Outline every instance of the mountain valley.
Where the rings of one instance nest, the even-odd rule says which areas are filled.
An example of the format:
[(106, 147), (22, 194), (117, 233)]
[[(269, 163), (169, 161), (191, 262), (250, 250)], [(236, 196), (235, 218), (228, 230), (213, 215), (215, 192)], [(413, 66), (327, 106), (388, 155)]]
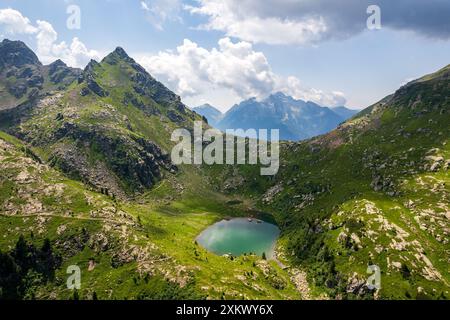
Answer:
[[(120, 47), (98, 62), (93, 60), (82, 70), (68, 67), (60, 60), (45, 67), (25, 44), (19, 41), (4, 40), (0, 45), (0, 230), (0, 299), (21, 299), (450, 299), (450, 174), (450, 66), (408, 83), (386, 98), (356, 114), (344, 108), (329, 109), (280, 94), (271, 95), (262, 104), (252, 99), (235, 106), (223, 117), (208, 106), (192, 111), (184, 105), (179, 97), (154, 78)], [(280, 171), (274, 176), (261, 176), (259, 165), (175, 165), (170, 157), (172, 131), (180, 127), (192, 132), (194, 121), (203, 121), (204, 128), (281, 128)], [(200, 233), (215, 222), (244, 216), (276, 224), (281, 230), (273, 260), (254, 254), (218, 256), (204, 249), (196, 240)], [(82, 272), (82, 287), (75, 292), (66, 288), (67, 267), (78, 265)], [(375, 290), (367, 285), (367, 267), (377, 265), (381, 271), (381, 288)]]

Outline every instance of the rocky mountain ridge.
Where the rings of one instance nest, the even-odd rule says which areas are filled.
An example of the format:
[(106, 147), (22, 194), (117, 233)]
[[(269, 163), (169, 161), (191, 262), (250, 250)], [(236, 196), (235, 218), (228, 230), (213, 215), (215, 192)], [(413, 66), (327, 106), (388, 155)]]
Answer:
[(280, 139), (285, 140), (298, 141), (329, 132), (334, 129), (341, 123), (355, 115), (359, 111), (342, 107), (332, 108), (322, 107), (312, 102), (308, 102), (297, 100), (280, 92), (271, 95), (265, 99), (260, 101), (254, 98), (246, 100), (234, 106), (224, 114), (213, 107), (208, 105), (198, 107), (192, 109), (201, 115), (206, 117), (212, 126), (224, 131), (227, 129), (278, 129), (280, 132)]

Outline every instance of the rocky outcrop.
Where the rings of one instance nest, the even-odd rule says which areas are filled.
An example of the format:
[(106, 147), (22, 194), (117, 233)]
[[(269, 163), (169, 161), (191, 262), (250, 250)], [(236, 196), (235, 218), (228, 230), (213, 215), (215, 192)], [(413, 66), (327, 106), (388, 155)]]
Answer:
[(346, 289), (347, 293), (352, 293), (359, 296), (363, 296), (368, 293), (373, 291), (367, 285), (365, 280), (358, 278), (358, 276), (355, 272), (352, 277), (348, 280), (348, 283)]
[[(65, 122), (53, 136), (56, 141), (65, 138), (73, 139), (76, 145), (72, 146), (61, 145), (53, 152), (51, 163), (70, 175), (87, 183), (106, 193), (121, 197), (126, 193), (138, 192), (151, 187), (163, 177), (163, 170), (174, 174), (178, 169), (171, 161), (169, 155), (164, 152), (154, 143), (146, 139), (114, 134), (103, 129), (93, 128), (82, 128), (72, 123)], [(89, 158), (95, 158), (100, 159), (93, 162)]]
[(171, 110), (169, 110), (167, 114), (167, 117), (173, 122), (178, 123), (178, 124), (183, 122), (184, 120), (184, 118), (175, 112)]
[(85, 83), (87, 87), (83, 87), (80, 93), (83, 96), (85, 96), (92, 92), (97, 95), (101, 97), (105, 97), (109, 95), (109, 92), (102, 88), (95, 79), (96, 73), (95, 75), (95, 70), (100, 64), (94, 60), (91, 60), (85, 68), (82, 74), (78, 75), (78, 84)]
[(8, 69), (6, 77), (6, 86), (9, 93), (18, 99), (22, 98), (28, 91), (29, 89), (34, 88), (41, 90), (43, 86), (44, 82), (44, 78), (41, 71), (40, 67), (35, 65), (27, 65), (22, 67), (10, 66)]
[(151, 115), (160, 115), (161, 113), (159, 109), (155, 106), (146, 104), (141, 101), (143, 100), (138, 99), (136, 96), (129, 92), (124, 93), (124, 98), (122, 101), (123, 104), (126, 105), (130, 104), (143, 111), (146, 115), (150, 116)]
[(262, 201), (265, 203), (271, 203), (276, 195), (283, 191), (284, 188), (283, 187), (281, 184), (277, 184), (266, 191), (266, 192), (263, 196)]
[(0, 72), (9, 67), (14, 66), (18, 68), (28, 65), (41, 65), (37, 57), (32, 50), (29, 49), (23, 42), (19, 41), (11, 41), (5, 38), (0, 44)]
[(58, 59), (47, 67), (50, 80), (52, 82), (59, 85), (61, 87), (67, 86), (73, 82), (79, 77), (82, 72), (80, 69), (72, 68), (68, 67), (64, 62)]
[(12, 41), (5, 39), (0, 44), (0, 91), (4, 90), (12, 96), (2, 96), (0, 103), (0, 110), (14, 108), (28, 100), (32, 100), (49, 92), (55, 89), (64, 89), (74, 81), (82, 70), (67, 67), (60, 59), (47, 66), (43, 66), (31, 49), (29, 49), (22, 41)]

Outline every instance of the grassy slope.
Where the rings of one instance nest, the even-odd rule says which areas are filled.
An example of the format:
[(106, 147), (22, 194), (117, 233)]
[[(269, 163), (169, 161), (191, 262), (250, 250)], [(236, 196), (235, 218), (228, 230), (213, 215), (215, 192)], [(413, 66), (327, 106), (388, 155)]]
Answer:
[[(224, 217), (238, 214), (238, 210), (228, 209), (224, 203), (227, 199), (217, 194), (204, 190), (206, 198), (199, 198), (197, 193), (193, 193), (191, 188), (198, 190), (204, 188), (200, 179), (196, 175), (165, 181), (136, 202), (119, 202), (101, 194), (86, 190), (82, 184), (68, 179), (51, 169), (32, 160), (21, 150), (22, 142), (2, 132), (0, 138), (1, 148), (0, 155), (2, 168), (0, 178), (1, 209), (0, 226), (3, 236), (0, 240), (0, 248), (4, 251), (11, 249), (21, 233), (29, 240), (39, 245), (47, 236), (64, 259), (55, 282), (33, 289), (37, 298), (69, 298), (73, 293), (65, 288), (66, 267), (72, 264), (80, 266), (82, 273), (82, 288), (80, 294), (81, 298), (90, 298), (95, 290), (99, 298), (198, 298), (202, 297), (245, 299), (299, 299), (299, 294), (289, 279), (289, 275), (274, 262), (262, 261), (260, 257), (248, 256), (232, 259), (215, 256), (197, 245), (194, 240), (202, 230), (215, 221)], [(169, 196), (183, 179), (190, 180), (190, 186), (177, 198)], [(117, 254), (129, 255), (129, 261), (116, 268), (112, 267), (112, 261)], [(90, 261), (96, 262), (93, 271), (87, 271)], [(87, 235), (83, 243), (83, 235)]]
[[(249, 256), (231, 259), (214, 255), (196, 245), (195, 238), (207, 226), (225, 216), (242, 215), (241, 208), (227, 206), (228, 198), (211, 190), (200, 169), (185, 166), (176, 177), (170, 174), (152, 190), (129, 202), (116, 200), (87, 189), (80, 183), (66, 178), (50, 168), (28, 169), (37, 165), (28, 163), (23, 154), (8, 144), (8, 152), (13, 154), (7, 159), (2, 159), (1, 192), (2, 196), (1, 227), (10, 230), (0, 242), (0, 248), (5, 251), (12, 247), (20, 234), (25, 234), (28, 240), (39, 242), (48, 236), (62, 254), (68, 246), (74, 246), (87, 233), (88, 242), (85, 246), (72, 248), (69, 255), (64, 255), (64, 263), (58, 274), (58, 281), (40, 289), (36, 296), (40, 298), (66, 298), (72, 293), (64, 287), (65, 267), (77, 263), (85, 272), (90, 260), (95, 261), (95, 270), (83, 273), (82, 297), (90, 297), (95, 290), (99, 298), (141, 298), (147, 293), (150, 297), (171, 298), (184, 297), (292, 299), (299, 298), (299, 294), (289, 279), (290, 275), (273, 262), (262, 261), (260, 257)], [(152, 140), (167, 150), (171, 148), (170, 134), (177, 126), (192, 127), (192, 119), (202, 119), (188, 111), (182, 123), (175, 124), (167, 118), (167, 112), (172, 106), (158, 104), (148, 96), (138, 95), (133, 90), (130, 78), (136, 72), (130, 65), (113, 54), (103, 63), (94, 66), (95, 79), (110, 95), (102, 98), (92, 93), (83, 97), (79, 94), (84, 84), (73, 83), (68, 89), (44, 99), (13, 131), (25, 136), (32, 145), (33, 152), (47, 162), (56, 146), (78, 144), (74, 140), (66, 138), (55, 140), (54, 135), (64, 122), (71, 122), (86, 131), (101, 129), (105, 136), (134, 136)], [(25, 188), (34, 195), (29, 199), (25, 198), (16, 179), (22, 170), (33, 170), (36, 181)], [(106, 160), (94, 145), (85, 150), (92, 165)], [(123, 104), (126, 93), (156, 112), (150, 115), (131, 103)], [(110, 263), (118, 255), (127, 256), (130, 261), (114, 269)], [(23, 149), (22, 142), (4, 133), (0, 133), (0, 138)], [(109, 245), (99, 251), (96, 245), (96, 240), (107, 237)], [(64, 190), (62, 195), (47, 191), (55, 184)], [(171, 297), (172, 285), (165, 285), (166, 280), (180, 288)], [(36, 207), (31, 216), (25, 218), (30, 206)], [(168, 292), (163, 296), (155, 296), (157, 291)], [(16, 160), (15, 170), (8, 168)], [(32, 240), (29, 235), (30, 230), (35, 235)]]
[[(327, 293), (337, 297), (353, 297), (345, 294), (346, 281), (356, 273), (359, 279), (366, 277), (365, 269), (368, 264), (377, 263), (383, 271), (381, 297), (406, 298), (447, 295), (449, 278), (448, 265), (449, 254), (448, 239), (448, 172), (441, 168), (436, 173), (424, 168), (426, 152), (438, 146), (437, 154), (449, 159), (448, 138), (448, 83), (436, 80), (442, 73), (422, 79), (408, 91), (385, 99), (330, 134), (302, 143), (283, 144), (280, 174), (273, 178), (261, 177), (256, 166), (226, 167), (182, 167), (179, 175), (169, 175), (152, 190), (139, 196), (131, 202), (121, 202), (86, 189), (81, 183), (67, 179), (51, 169), (32, 170), (36, 163), (18, 162), (18, 167), (2, 171), (1, 194), (3, 221), (0, 225), (8, 233), (0, 242), (4, 250), (12, 246), (19, 234), (32, 232), (39, 243), (46, 235), (57, 245), (70, 244), (88, 229), (89, 239), (101, 233), (106, 235), (111, 246), (103, 251), (91, 244), (65, 258), (63, 267), (73, 263), (81, 264), (85, 270), (90, 259), (96, 262), (96, 268), (84, 276), (86, 288), (82, 293), (86, 298), (95, 290), (100, 298), (120, 298), (157, 297), (156, 290), (173, 293), (172, 297), (191, 297), (196, 294), (217, 298), (298, 298), (299, 294), (289, 280), (289, 275), (273, 262), (267, 264), (256, 257), (242, 257), (232, 260), (210, 254), (195, 244), (195, 237), (208, 225), (225, 216), (248, 214), (258, 200), (260, 210), (273, 212), (282, 230), (280, 259), (304, 266), (319, 293), (328, 286)], [(103, 128), (106, 135), (143, 137), (154, 141), (167, 150), (171, 147), (170, 134), (176, 126), (191, 127), (193, 118), (186, 118), (183, 123), (176, 125), (167, 118), (168, 106), (161, 106), (148, 96), (132, 95), (145, 105), (157, 110), (156, 114), (147, 114), (135, 105), (123, 103), (124, 95), (133, 91), (130, 77), (135, 71), (127, 64), (120, 61), (116, 64), (103, 63), (95, 67), (96, 81), (111, 94), (102, 98), (92, 94), (82, 98), (79, 93), (83, 85), (74, 83), (56, 99), (35, 110), (19, 129), (37, 144), (33, 151), (46, 161), (55, 145), (51, 138), (61, 125), (58, 114), (87, 130)], [(35, 217), (19, 217), (29, 211), (26, 192), (17, 194), (18, 182), (10, 178), (18, 175), (25, 167), (49, 185), (41, 189), (41, 181), (26, 185), (43, 207)], [(38, 297), (65, 298), (70, 294), (64, 287), (65, 268), (61, 268), (58, 274), (60, 281), (40, 289)], [(0, 164), (6, 166), (30, 153), (18, 140), (2, 133), (0, 138), (24, 150), (7, 150), (14, 154)], [(232, 195), (223, 194), (224, 181), (234, 176), (243, 176), (246, 182)], [(261, 195), (275, 184), (283, 188), (272, 200), (263, 203)], [(133, 259), (116, 269), (110, 265), (118, 253)], [(86, 150), (92, 163), (105, 160), (95, 146)], [(47, 195), (41, 193), (55, 183), (64, 185), (63, 196), (51, 192)], [(371, 184), (376, 176), (387, 183), (384, 189), (375, 191)], [(19, 210), (16, 216), (7, 214), (6, 202)], [(57, 234), (57, 228), (66, 224), (67, 233)], [(231, 206), (229, 200), (241, 199), (242, 204)], [(283, 290), (278, 289), (277, 277), (286, 286)], [(76, 142), (62, 139), (57, 144), (72, 144)], [(347, 235), (346, 241), (337, 241), (341, 233)], [(407, 248), (398, 250), (397, 242), (402, 242)], [(42, 216), (45, 211), (58, 216)], [(176, 284), (175, 289), (162, 278)], [(405, 274), (405, 266), (412, 272)]]
[[(273, 179), (258, 177), (258, 167), (242, 167), (239, 174), (246, 178), (246, 183), (238, 189), (238, 193), (260, 198), (259, 208), (274, 212), (278, 223), (283, 227), (281, 243), (290, 262), (302, 264), (309, 272), (311, 282), (326, 290), (331, 296), (353, 298), (346, 291), (347, 279), (354, 278), (363, 281), (367, 278), (366, 269), (369, 264), (378, 264), (382, 271), (382, 288), (376, 295), (383, 298), (430, 298), (449, 297), (450, 276), (448, 266), (450, 260), (449, 231), (449, 175), (443, 164), (450, 158), (449, 140), (450, 136), (448, 68), (413, 83), (368, 109), (333, 132), (301, 143), (285, 143), (282, 148), (280, 173)], [(283, 189), (268, 203), (264, 203), (259, 195), (275, 185)], [(441, 164), (435, 171), (429, 170), (433, 162), (426, 156), (443, 157)], [(378, 179), (381, 188), (375, 188), (373, 182)], [(337, 239), (342, 232), (341, 241)]]

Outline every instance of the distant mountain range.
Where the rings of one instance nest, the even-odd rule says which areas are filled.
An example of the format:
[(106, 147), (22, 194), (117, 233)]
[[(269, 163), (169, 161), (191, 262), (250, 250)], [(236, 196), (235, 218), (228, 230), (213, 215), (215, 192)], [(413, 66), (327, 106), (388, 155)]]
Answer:
[(353, 110), (342, 106), (333, 108), (323, 107), (315, 103), (309, 101), (297, 100), (282, 93), (275, 93), (260, 102), (254, 98), (246, 100), (234, 106), (224, 114), (212, 106), (207, 104), (194, 108), (193, 110), (207, 119), (210, 125), (221, 130), (232, 129), (280, 129), (280, 139), (298, 141), (326, 133), (336, 128), (339, 124), (355, 115), (360, 110)]
[(203, 104), (203, 105), (193, 108), (193, 111), (206, 118), (209, 124), (214, 127), (218, 127), (219, 122), (220, 122), (223, 117), (223, 113), (216, 108), (209, 104)]

